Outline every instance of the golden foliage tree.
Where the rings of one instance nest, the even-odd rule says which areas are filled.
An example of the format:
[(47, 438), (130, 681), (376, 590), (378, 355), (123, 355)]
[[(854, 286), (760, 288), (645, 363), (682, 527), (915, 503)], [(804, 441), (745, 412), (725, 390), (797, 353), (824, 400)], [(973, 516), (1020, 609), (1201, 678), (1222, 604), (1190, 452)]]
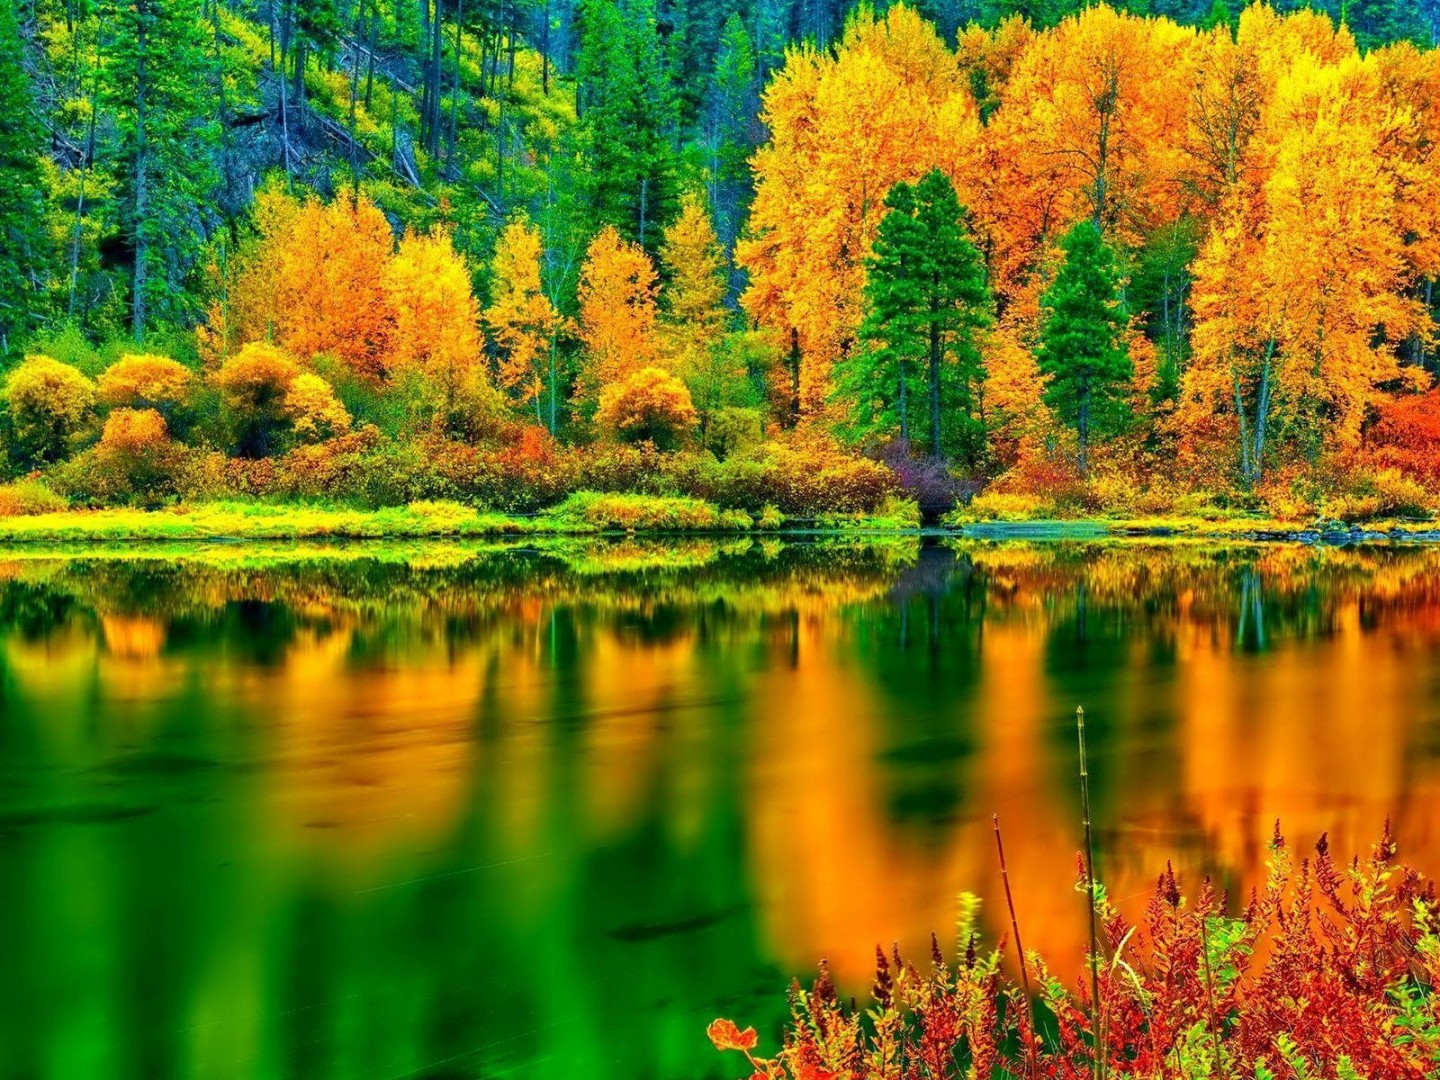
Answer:
[(1207, 240), (1195, 266), (1193, 358), (1186, 375), (1182, 417), (1198, 429), (1216, 412), (1226, 417), (1238, 444), (1242, 479), (1252, 483), (1262, 478), (1269, 444), (1277, 434), (1298, 439), (1315, 448), (1357, 448), (1366, 412), (1380, 400), (1383, 385), (1405, 380), (1395, 346), (1414, 333), (1429, 334), (1428, 318), (1410, 292), (1414, 277), (1391, 155), (1396, 113), (1370, 62), (1352, 54), (1336, 64), (1324, 64), (1311, 52), (1294, 57), (1262, 119), (1260, 132), (1269, 171), (1254, 184), (1234, 184), (1221, 218)]
[(897, 4), (881, 20), (864, 8), (855, 14), (834, 54), (807, 49), (794, 50), (765, 93), (762, 118), (773, 137), (754, 157), (756, 186), (748, 239), (737, 245), (737, 261), (749, 274), (749, 285), (740, 302), (751, 317), (788, 340), (791, 409), (798, 415), (819, 415), (828, 396), (831, 365), (852, 348), (862, 315), (865, 270), (888, 191), (898, 180), (914, 181), (938, 164), (955, 180), (963, 202), (972, 203), (981, 128), (975, 100), (955, 59), (930, 25), (912, 9)]
[(239, 254), (212, 313), (206, 343), (219, 360), (247, 342), (270, 341), (303, 360), (330, 353), (363, 377), (380, 378), (386, 374), (394, 327), (394, 313), (386, 287), (386, 274), (396, 246), (391, 226), (377, 206), (364, 196), (340, 196), (328, 204), (313, 195), (302, 201), (273, 188), (258, 196), (254, 218), (257, 234)]
[(658, 276), (648, 254), (638, 245), (625, 241), (613, 227), (605, 226), (589, 245), (582, 269), (578, 294), (579, 312), (579, 335), (584, 352), (575, 398), (582, 407), (597, 402), (602, 388), (623, 382), (628, 376), (660, 360), (660, 343), (656, 332)]
[(548, 391), (550, 406), (547, 425), (554, 434), (558, 395), (557, 342), (565, 323), (543, 288), (542, 273), (543, 244), (539, 230), (522, 214), (512, 218), (499, 237), (492, 265), (491, 304), (485, 309), (484, 319), (500, 352), (499, 380), (521, 403), (534, 406), (537, 422), (543, 423), (542, 398)]

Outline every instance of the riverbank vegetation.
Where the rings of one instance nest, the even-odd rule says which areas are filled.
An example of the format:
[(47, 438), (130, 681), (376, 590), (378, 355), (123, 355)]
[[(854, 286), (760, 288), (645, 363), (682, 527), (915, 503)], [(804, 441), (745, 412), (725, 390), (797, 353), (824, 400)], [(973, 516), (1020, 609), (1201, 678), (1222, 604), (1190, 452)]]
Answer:
[(650, 0), (397, 6), (330, 0), (152, 0), (121, 6), (37, 0), (0, 13), (0, 224), (0, 350), (4, 356), (0, 514), (210, 507), (212, 517), (245, 500), (302, 505), (299, 515), (385, 509), (405, 536), (414, 504), (464, 503), (468, 530), (520, 513), (594, 527), (707, 529), (792, 518), (878, 521), (1251, 516), (1289, 522), (1433, 518), (1440, 510), (1440, 419), (1433, 282), (1440, 271), (1440, 61), (1424, 11), (1382, 2), (1289, 10), (1149, 0), (1119, 9), (1070, 3), (689, 8)]
[(1094, 907), (1103, 936), (1082, 978), (1052, 970), (1033, 952), (1011, 966), (1019, 976), (1007, 974), (1001, 949), (1019, 949), (1019, 927), (993, 951), (979, 944), (974, 900), (962, 903), (957, 943), (948, 960), (936, 938), (930, 956), (918, 960), (878, 948), (871, 1002), (864, 1010), (842, 1000), (824, 967), (810, 989), (792, 989), (792, 1023), (774, 1056), (760, 1049), (757, 1032), (720, 1018), (708, 1030), (717, 1049), (742, 1053), (754, 1080), (900, 1080), (973, 1076), (1066, 1078), (1140, 1076), (1281, 1078), (1426, 1077), (1440, 1060), (1440, 1030), (1432, 991), (1440, 977), (1440, 931), (1434, 885), (1398, 861), (1388, 831), (1366, 860), (1336, 860), (1325, 836), (1298, 865), (1277, 825), (1270, 848), (1269, 879), (1238, 911), (1207, 877), (1188, 898), (1171, 869), (1160, 876), (1141, 923), (1132, 926), (1099, 888)]

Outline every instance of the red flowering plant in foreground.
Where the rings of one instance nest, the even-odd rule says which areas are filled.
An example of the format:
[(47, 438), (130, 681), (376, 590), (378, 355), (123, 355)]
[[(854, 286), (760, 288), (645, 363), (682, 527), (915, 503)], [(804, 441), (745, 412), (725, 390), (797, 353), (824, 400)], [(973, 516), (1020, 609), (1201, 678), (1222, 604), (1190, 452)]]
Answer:
[(773, 1057), (758, 1056), (756, 1031), (717, 1019), (708, 1032), (717, 1048), (745, 1054), (754, 1080), (939, 1080), (1001, 1077), (1122, 1080), (1229, 1078), (1236, 1080), (1406, 1080), (1440, 1076), (1440, 909), (1433, 884), (1397, 862), (1389, 830), (1367, 858), (1337, 865), (1323, 836), (1311, 856), (1296, 862), (1277, 827), (1271, 846), (1268, 880), (1237, 915), (1226, 914), (1226, 902), (1205, 879), (1192, 899), (1184, 896), (1173, 870), (1161, 874), (1140, 925), (1133, 927), (1095, 886), (1098, 944), (1080, 977), (1068, 985), (1031, 953), (1019, 984), (1005, 976), (997, 950), (980, 952), (975, 931), (976, 900), (963, 898), (959, 923), (963, 955), (952, 965), (932, 937), (932, 956), (921, 966), (877, 950), (877, 973), (868, 1010), (842, 1003), (823, 964), (812, 988), (791, 987), (792, 1018), (782, 1046)]

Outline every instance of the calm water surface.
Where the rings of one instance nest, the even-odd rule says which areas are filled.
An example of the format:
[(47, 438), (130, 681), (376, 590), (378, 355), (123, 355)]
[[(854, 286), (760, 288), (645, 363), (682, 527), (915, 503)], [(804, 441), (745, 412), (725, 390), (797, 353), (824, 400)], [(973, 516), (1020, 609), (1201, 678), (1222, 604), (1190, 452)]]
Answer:
[(462, 547), (177, 549), (143, 556), (0, 554), (0, 1078), (463, 1077), (676, 1080), (735, 1075), (702, 1032), (717, 1013), (758, 1024), (773, 1046), (788, 981), (825, 955), (843, 984), (863, 991), (877, 941), (915, 948), (952, 925), (958, 892), (981, 893), (992, 933), (1002, 922), (990, 814), (1001, 814), (1025, 942), (1078, 974), (1084, 905), (1072, 888), (1078, 839), (1072, 709), (1088, 709), (1103, 877), (1134, 908), (1169, 858), (1192, 883), (1206, 871), (1243, 890), (1263, 871), (1264, 844), (1277, 815), (1298, 844), (1327, 829), (1342, 852), (1368, 844), (1389, 815), (1409, 859), (1440, 871), (1440, 550), (1049, 544), (738, 544), (562, 544), (548, 550)]

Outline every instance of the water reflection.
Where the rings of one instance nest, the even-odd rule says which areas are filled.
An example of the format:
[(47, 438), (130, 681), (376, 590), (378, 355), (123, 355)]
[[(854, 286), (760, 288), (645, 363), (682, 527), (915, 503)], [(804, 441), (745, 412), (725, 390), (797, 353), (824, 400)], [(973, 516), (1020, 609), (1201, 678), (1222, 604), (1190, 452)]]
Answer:
[(0, 956), (0, 1074), (7, 1077), (474, 1076), (677, 1078), (722, 1075), (702, 1028), (717, 1011), (777, 1024), (784, 984), (824, 954), (844, 983), (863, 988), (876, 941), (920, 948), (929, 930), (951, 926), (960, 889), (998, 897), (989, 815), (1000, 813), (1026, 942), (1078, 972), (1082, 906), (1072, 887), (1077, 833), (1070, 712), (1083, 702), (1092, 721), (1103, 874), (1122, 901), (1137, 907), (1166, 860), (1248, 891), (1276, 815), (1298, 840), (1328, 829), (1341, 851), (1365, 845), (1390, 815), (1409, 858), (1440, 871), (1435, 794), (1440, 791), (1440, 550), (1063, 544), (764, 544), (748, 541), (665, 545), (560, 541), (540, 547), (180, 549), (121, 559), (102, 552), (0, 556)]

